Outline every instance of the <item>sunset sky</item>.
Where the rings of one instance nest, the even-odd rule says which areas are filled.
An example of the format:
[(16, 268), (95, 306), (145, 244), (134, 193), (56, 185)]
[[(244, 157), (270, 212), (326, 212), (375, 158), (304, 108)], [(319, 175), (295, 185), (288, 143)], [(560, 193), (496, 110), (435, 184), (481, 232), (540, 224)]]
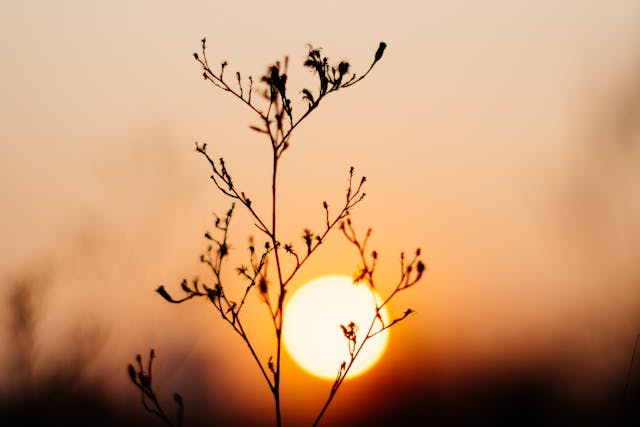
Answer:
[[(480, 1), (256, 2), (28, 1), (4, 3), (0, 15), (0, 232), (0, 398), (72, 371), (83, 384), (99, 384), (111, 404), (143, 412), (125, 372), (126, 365), (153, 346), (159, 354), (157, 380), (161, 395), (179, 391), (205, 418), (259, 425), (272, 423), (272, 400), (246, 349), (203, 300), (173, 307), (153, 292), (159, 284), (176, 291), (183, 277), (208, 279), (198, 260), (207, 243), (202, 234), (212, 228), (212, 213), (224, 214), (230, 204), (211, 184), (208, 162), (194, 150), (194, 142), (207, 142), (213, 157), (224, 156), (236, 182), (267, 212), (270, 165), (268, 142), (247, 127), (257, 120), (245, 106), (205, 82), (193, 55), (206, 35), (210, 63), (229, 62), (228, 72), (260, 77), (274, 60), (290, 56), (290, 87), (299, 90), (313, 77), (302, 65), (310, 43), (334, 60), (349, 60), (357, 74), (366, 70), (380, 41), (388, 43), (384, 57), (364, 81), (329, 97), (298, 129), (279, 170), (281, 240), (299, 243), (303, 228), (319, 229), (323, 222), (322, 201), (337, 207), (344, 196), (348, 167), (367, 177), (366, 200), (352, 212), (356, 229), (374, 228), (370, 244), (379, 251), (379, 283), (391, 285), (397, 279), (399, 252), (421, 248), (428, 268), (422, 283), (394, 300), (392, 313), (411, 308), (417, 313), (392, 329), (386, 354), (372, 371), (344, 385), (327, 416), (327, 425), (383, 425), (410, 414), (421, 422), (447, 420), (448, 405), (475, 395), (488, 417), (536, 414), (543, 424), (558, 405), (588, 415), (621, 401), (631, 354), (640, 326), (640, 4), (637, 0)], [(283, 378), (285, 425), (309, 425), (331, 385), (308, 376), (287, 359)], [(356, 252), (337, 231), (300, 274), (294, 286), (324, 274), (353, 274), (358, 261)], [(11, 327), (11, 296), (20, 283), (30, 283), (34, 316), (33, 345), (18, 345)], [(235, 266), (243, 261), (249, 235), (259, 235), (244, 212), (235, 218), (231, 234)], [(269, 342), (260, 329), (269, 316), (256, 296), (250, 308), (260, 349)], [(504, 401), (504, 395), (524, 394), (525, 404)], [(637, 369), (631, 389), (640, 395), (640, 373)]]

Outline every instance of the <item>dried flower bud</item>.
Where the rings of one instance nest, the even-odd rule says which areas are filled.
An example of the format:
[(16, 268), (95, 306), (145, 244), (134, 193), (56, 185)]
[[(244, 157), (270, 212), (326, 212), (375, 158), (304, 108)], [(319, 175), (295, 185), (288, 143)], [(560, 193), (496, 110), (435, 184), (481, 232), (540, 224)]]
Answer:
[[(192, 290), (188, 287), (187, 282), (184, 278), (181, 283), (181, 287), (185, 292), (190, 293), (191, 291)], [(204, 257), (203, 254), (202, 256), (201, 254), (201, 261)]]
[(351, 65), (347, 62), (343, 61), (339, 63), (338, 67), (338, 71), (340, 75), (344, 75), (344, 74), (348, 73), (350, 66)]
[(386, 44), (385, 42), (380, 42), (379, 46), (375, 54), (374, 61), (375, 62), (379, 61), (382, 57), (387, 45)]
[(228, 255), (229, 248), (227, 244), (225, 243), (220, 243), (218, 251), (219, 255), (221, 258), (226, 256), (227, 255)]
[(309, 229), (305, 228), (303, 231), (303, 239), (305, 242), (308, 250), (310, 250), (311, 246), (312, 238), (313, 238), (313, 234)]
[(128, 368), (128, 373), (132, 382), (136, 383), (136, 371), (133, 365), (129, 363)]
[(174, 303), (176, 302), (168, 293), (165, 289), (164, 286), (160, 285), (156, 290), (156, 292), (162, 296), (163, 298), (169, 302)]
[(268, 291), (268, 283), (266, 277), (263, 275), (261, 275), (259, 279), (259, 289), (262, 294), (266, 294)]

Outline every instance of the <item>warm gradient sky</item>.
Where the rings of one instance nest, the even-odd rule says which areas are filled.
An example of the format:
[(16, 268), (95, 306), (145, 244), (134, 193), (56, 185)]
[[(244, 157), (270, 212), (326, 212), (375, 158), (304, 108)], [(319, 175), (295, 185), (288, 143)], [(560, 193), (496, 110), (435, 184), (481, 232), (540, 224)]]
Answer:
[[(133, 355), (154, 346), (159, 353), (165, 391), (192, 389), (192, 399), (225, 404), (229, 417), (271, 417), (271, 401), (243, 347), (202, 304), (174, 307), (152, 293), (158, 284), (177, 287), (181, 278), (195, 275), (212, 211), (223, 213), (229, 204), (211, 186), (207, 163), (193, 151), (193, 141), (208, 142), (211, 152), (224, 155), (236, 178), (258, 204), (266, 200), (258, 194), (268, 188), (268, 147), (246, 127), (254, 120), (245, 107), (205, 83), (191, 54), (207, 36), (210, 62), (230, 61), (229, 70), (260, 76), (274, 59), (290, 55), (292, 85), (307, 77), (301, 66), (307, 43), (322, 47), (329, 58), (349, 60), (357, 71), (366, 68), (380, 40), (389, 44), (383, 59), (365, 81), (330, 98), (301, 126), (281, 169), (283, 240), (297, 240), (304, 226), (320, 227), (323, 199), (337, 204), (343, 194), (346, 172), (351, 164), (368, 177), (368, 200), (355, 211), (356, 225), (375, 229), (372, 242), (381, 254), (380, 277), (393, 281), (399, 252), (422, 247), (429, 267), (424, 283), (397, 301), (396, 311), (410, 306), (418, 313), (392, 331), (390, 349), (374, 372), (345, 385), (328, 420), (391, 419), (406, 412), (427, 421), (426, 405), (462, 390), (483, 394), (482, 385), (495, 378), (537, 395), (585, 408), (622, 390), (635, 337), (640, 330), (640, 4), (636, 0), (481, 1), (255, 2), (43, 1), (4, 2), (0, 15), (0, 292), (4, 301), (20, 279), (33, 281), (36, 324), (31, 373), (36, 382), (52, 370), (83, 365), (83, 378), (115, 392), (117, 402), (136, 401), (123, 369)], [(302, 281), (320, 274), (351, 274), (357, 257), (337, 233), (301, 275)], [(328, 385), (307, 378), (288, 364), (285, 410), (301, 413), (320, 404)], [(0, 393), (6, 394), (26, 380), (12, 370), (16, 352), (9, 327), (0, 329)], [(246, 217), (239, 217), (235, 246), (243, 249), (248, 235)], [(1, 325), (9, 325), (9, 308), (3, 304)]]

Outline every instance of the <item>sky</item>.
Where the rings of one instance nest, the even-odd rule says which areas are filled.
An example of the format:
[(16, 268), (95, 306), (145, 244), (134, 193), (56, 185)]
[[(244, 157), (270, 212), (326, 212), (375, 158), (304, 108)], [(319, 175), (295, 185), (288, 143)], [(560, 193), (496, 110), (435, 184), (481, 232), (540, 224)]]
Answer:
[[(392, 310), (414, 309), (417, 313), (392, 330), (388, 351), (372, 372), (345, 384), (328, 415), (327, 425), (373, 425), (408, 416), (436, 425), (466, 421), (452, 407), (461, 403), (490, 423), (528, 419), (532, 426), (575, 414), (596, 419), (621, 400), (636, 335), (640, 332), (640, 147), (640, 2), (631, 0), (357, 2), (148, 2), (26, 1), (2, 4), (0, 16), (0, 227), (0, 326), (0, 391), (6, 397), (66, 376), (78, 387), (99, 387), (109, 405), (143, 416), (124, 367), (153, 346), (159, 354), (157, 375), (167, 396), (177, 388), (194, 403), (192, 417), (260, 425), (273, 414), (269, 394), (243, 346), (203, 302), (170, 307), (153, 292), (160, 283), (176, 290), (182, 278), (205, 274), (198, 261), (214, 213), (223, 214), (230, 204), (210, 183), (208, 163), (194, 151), (194, 142), (207, 142), (211, 152), (224, 158), (257, 207), (268, 202), (270, 160), (267, 143), (248, 128), (256, 119), (235, 100), (205, 82), (192, 55), (206, 36), (210, 61), (258, 78), (275, 59), (290, 56), (290, 83), (299, 89), (311, 78), (302, 65), (309, 45), (320, 47), (331, 60), (349, 60), (356, 72), (366, 70), (380, 41), (388, 43), (384, 57), (365, 81), (329, 97), (298, 129), (280, 169), (280, 230), (284, 240), (298, 241), (304, 227), (319, 228), (323, 221), (322, 200), (336, 207), (343, 198), (349, 166), (367, 177), (367, 199), (352, 212), (357, 229), (373, 228), (371, 244), (380, 253), (379, 282), (391, 284), (397, 277), (399, 253), (421, 247), (428, 269), (423, 281), (393, 302)], [(308, 377), (285, 360), (288, 378), (283, 404), (292, 425), (307, 425), (330, 385)], [(322, 274), (351, 274), (358, 263), (355, 252), (336, 232), (300, 274), (295, 286)], [(27, 289), (32, 325), (21, 336), (12, 325), (17, 289)], [(239, 213), (232, 244), (240, 253), (256, 230), (247, 216)], [(260, 331), (263, 308), (256, 297), (251, 314), (260, 346), (267, 344)], [(632, 374), (631, 392), (640, 393), (640, 372)]]

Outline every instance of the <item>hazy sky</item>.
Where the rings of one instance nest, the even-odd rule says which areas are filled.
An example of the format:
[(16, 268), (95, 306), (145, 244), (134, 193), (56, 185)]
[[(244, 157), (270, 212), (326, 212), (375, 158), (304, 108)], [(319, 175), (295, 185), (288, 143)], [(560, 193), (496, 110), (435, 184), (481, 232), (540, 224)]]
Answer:
[[(368, 177), (368, 200), (353, 213), (358, 227), (374, 227), (373, 243), (381, 253), (380, 277), (393, 281), (399, 252), (423, 248), (429, 269), (422, 285), (398, 301), (397, 311), (409, 305), (418, 313), (391, 333), (391, 351), (368, 381), (387, 381), (399, 366), (433, 364), (417, 371), (424, 382), (435, 365), (446, 372), (490, 363), (526, 364), (553, 358), (569, 374), (588, 372), (585, 390), (624, 374), (635, 335), (640, 329), (640, 183), (638, 122), (640, 111), (640, 2), (631, 0), (492, 1), (244, 2), (57, 1), (25, 1), (3, 4), (0, 23), (0, 237), (4, 243), (0, 263), (4, 296), (17, 278), (33, 277), (38, 287), (38, 368), (67, 356), (63, 342), (79, 333), (101, 336), (94, 376), (125, 365), (134, 354), (153, 346), (178, 363), (208, 355), (223, 365), (227, 354), (244, 351), (238, 342), (223, 350), (214, 339), (233, 340), (203, 304), (178, 308), (164, 304), (152, 291), (158, 284), (173, 286), (199, 272), (198, 260), (213, 211), (223, 213), (229, 205), (210, 184), (207, 163), (193, 151), (194, 141), (208, 142), (211, 152), (225, 156), (235, 176), (259, 204), (268, 185), (268, 146), (247, 128), (254, 118), (239, 103), (204, 82), (192, 55), (206, 35), (210, 62), (229, 61), (229, 71), (260, 76), (272, 61), (289, 54), (293, 85), (309, 81), (301, 66), (308, 44), (321, 47), (332, 60), (348, 59), (356, 71), (366, 69), (380, 40), (389, 44), (385, 56), (368, 79), (326, 101), (301, 127), (281, 167), (281, 233), (296, 241), (304, 227), (322, 224), (321, 202), (340, 203), (349, 166)], [(322, 274), (351, 274), (357, 255), (335, 234), (326, 250), (301, 273), (301, 281)], [(251, 223), (239, 216), (235, 247), (244, 248)], [(249, 362), (240, 383), (253, 383)], [(124, 374), (107, 381), (116, 388), (126, 381)], [(263, 388), (264, 412), (270, 414), (270, 402)], [(189, 382), (176, 371), (169, 381)], [(203, 332), (186, 332), (195, 321)], [(245, 391), (230, 391), (232, 399)]]

